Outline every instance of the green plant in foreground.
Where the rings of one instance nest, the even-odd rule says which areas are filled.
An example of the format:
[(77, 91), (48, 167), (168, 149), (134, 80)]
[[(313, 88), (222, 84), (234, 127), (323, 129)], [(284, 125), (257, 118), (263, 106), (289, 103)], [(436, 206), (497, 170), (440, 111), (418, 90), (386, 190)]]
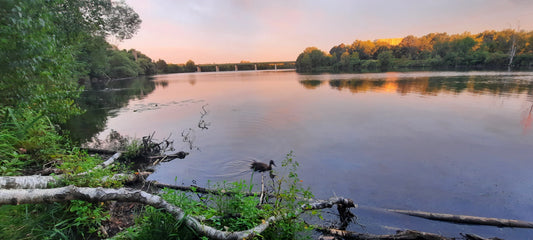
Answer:
[(1, 163), (0, 171), (0, 175), (19, 175), (24, 169), (40, 168), (52, 159), (51, 155), (63, 153), (66, 140), (58, 134), (48, 119), (48, 118), (38, 114), (30, 109), (13, 109), (8, 107), (0, 108), (0, 159)]
[(146, 206), (142, 214), (137, 218), (135, 226), (131, 226), (111, 239), (134, 239), (138, 240), (165, 239), (180, 239), (185, 240), (189, 239), (194, 240), (200, 237), (196, 234), (183, 223), (183, 220), (177, 221), (172, 215), (168, 213), (150, 206)]
[[(274, 174), (280, 176), (273, 182), (274, 199), (269, 199), (269, 201), (274, 201), (272, 210), (273, 214), (283, 216), (285, 217), (276, 222), (265, 231), (262, 235), (265, 239), (302, 239), (309, 238), (311, 228), (301, 219), (301, 206), (308, 202), (306, 201), (312, 198), (313, 196), (309, 188), (304, 188), (302, 181), (298, 176), (297, 169), (299, 167), (299, 163), (293, 159), (293, 155), (292, 151), (288, 153), (283, 161), (279, 172), (272, 170)], [(313, 210), (312, 214), (316, 215), (319, 213)], [(318, 217), (322, 218), (319, 214)]]
[[(220, 230), (231, 231), (240, 231), (249, 229), (260, 224), (270, 216), (281, 216), (281, 219), (270, 225), (268, 229), (259, 236), (255, 237), (259, 239), (294, 239), (309, 238), (311, 228), (299, 217), (302, 212), (301, 207), (312, 195), (309, 189), (304, 188), (296, 172), (298, 165), (290, 152), (282, 163), (283, 172), (278, 173), (281, 177), (277, 178), (273, 187), (274, 196), (269, 199), (264, 204), (259, 206), (259, 195), (248, 195), (249, 187), (244, 181), (230, 183), (224, 182), (215, 184), (209, 188), (217, 189), (218, 194), (200, 194), (195, 191), (191, 193), (168, 189), (164, 189), (162, 197), (170, 203), (175, 205), (184, 210), (186, 214), (200, 219), (202, 223)], [(143, 220), (145, 226), (158, 228), (157, 224), (148, 224), (151, 220), (145, 216)], [(176, 221), (169, 214), (165, 221)], [(163, 212), (150, 212), (150, 214), (168, 214)]]
[(103, 161), (98, 157), (89, 155), (78, 150), (74, 150), (68, 154), (57, 156), (57, 158), (62, 163), (58, 166), (66, 176), (64, 185), (71, 185), (91, 187), (100, 187), (115, 188), (123, 186), (123, 182), (119, 179), (114, 178), (113, 175), (119, 173), (123, 166), (117, 164), (106, 168), (96, 168)]

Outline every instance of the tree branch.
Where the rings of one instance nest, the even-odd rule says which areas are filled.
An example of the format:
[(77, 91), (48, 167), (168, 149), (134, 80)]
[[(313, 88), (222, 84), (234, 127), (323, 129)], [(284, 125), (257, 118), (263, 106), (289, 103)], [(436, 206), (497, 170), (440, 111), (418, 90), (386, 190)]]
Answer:
[(343, 238), (344, 239), (367, 240), (428, 240), (452, 240), (446, 237), (435, 234), (423, 232), (415, 231), (411, 230), (399, 231), (395, 234), (378, 235), (372, 234), (354, 232), (336, 229), (326, 228), (317, 228), (318, 231), (331, 235)]
[(485, 225), (501, 227), (527, 228), (533, 228), (533, 223), (524, 221), (507, 219), (492, 218), (480, 217), (464, 215), (458, 215), (438, 213), (425, 212), (421, 211), (401, 210), (387, 209), (387, 211), (408, 215), (418, 217), (434, 220), (451, 222), (465, 224)]
[(193, 229), (198, 233), (206, 236), (212, 239), (242, 239), (251, 237), (262, 232), (273, 222), (281, 217), (270, 217), (261, 224), (253, 228), (244, 231), (234, 232), (221, 231), (202, 224), (196, 219), (186, 215), (181, 209), (167, 202), (161, 197), (139, 190), (124, 189), (84, 188), (72, 186), (66, 187), (47, 189), (18, 189), (0, 190), (0, 205), (10, 205), (27, 204), (44, 203), (63, 202), (73, 200), (80, 200), (92, 202), (114, 201), (127, 202), (137, 202), (155, 207), (166, 211), (173, 215), (178, 220), (184, 220), (186, 225)]

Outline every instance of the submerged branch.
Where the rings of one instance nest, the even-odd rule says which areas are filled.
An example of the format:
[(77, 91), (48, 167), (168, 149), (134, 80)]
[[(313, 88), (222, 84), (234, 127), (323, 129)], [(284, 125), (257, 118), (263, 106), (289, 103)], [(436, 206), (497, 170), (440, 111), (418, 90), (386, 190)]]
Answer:
[(317, 228), (317, 230), (324, 233), (345, 239), (364, 240), (394, 240), (398, 239), (407, 240), (451, 240), (451, 238), (447, 238), (436, 234), (416, 231), (411, 230), (399, 231), (395, 234), (375, 235), (376, 234), (361, 233), (337, 229), (327, 228), (321, 228)]
[(482, 217), (463, 215), (458, 215), (438, 213), (427, 212), (421, 211), (401, 210), (387, 209), (387, 211), (408, 215), (418, 217), (434, 220), (465, 224), (485, 225), (501, 227), (526, 228), (533, 228), (533, 222), (529, 222), (517, 220), (506, 219), (492, 218)]

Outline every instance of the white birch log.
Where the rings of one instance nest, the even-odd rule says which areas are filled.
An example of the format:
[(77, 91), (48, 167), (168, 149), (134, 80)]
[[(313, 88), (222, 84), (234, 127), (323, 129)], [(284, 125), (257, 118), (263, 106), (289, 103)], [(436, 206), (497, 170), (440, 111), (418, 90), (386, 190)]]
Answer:
[[(51, 186), (56, 186), (64, 179), (64, 175), (60, 174), (62, 175), (48, 176), (35, 175), (25, 176), (4, 176), (0, 177), (0, 189), (38, 189), (47, 188)], [(121, 156), (120, 152), (116, 153), (107, 160), (94, 168), (99, 169), (108, 167), (110, 165), (117, 159)], [(89, 173), (94, 170), (90, 170), (87, 172), (81, 173), (78, 175), (84, 175)], [(131, 179), (137, 176), (126, 176), (126, 179)], [(113, 179), (119, 179), (118, 175), (111, 178)], [(123, 175), (125, 174), (118, 174)]]
[(178, 220), (184, 219), (186, 225), (193, 229), (198, 233), (213, 239), (242, 239), (251, 237), (264, 231), (270, 224), (279, 218), (274, 217), (270, 217), (261, 224), (251, 229), (237, 232), (230, 232), (217, 230), (209, 226), (204, 225), (194, 218), (188, 216), (179, 208), (167, 202), (159, 196), (150, 194), (140, 190), (124, 189), (84, 188), (71, 186), (48, 189), (12, 189), (0, 190), (0, 205), (11, 205), (26, 204), (45, 203), (62, 202), (72, 200), (80, 200), (92, 202), (114, 201), (127, 202), (137, 202), (158, 208), (163, 209), (171, 214)]
[(58, 184), (63, 177), (62, 175), (52, 176), (30, 175), (32, 176), (8, 176), (0, 177), (0, 189), (23, 189), (42, 188), (46, 188), (51, 185)]
[(350, 207), (356, 208), (359, 206), (353, 202), (353, 200), (347, 198), (339, 197), (333, 197), (327, 200), (316, 200), (312, 202), (303, 205), (301, 209), (308, 210), (313, 210), (318, 209), (331, 208), (335, 205), (340, 204)]
[(508, 219), (493, 218), (481, 217), (465, 215), (459, 215), (427, 212), (421, 211), (403, 210), (387, 209), (387, 211), (408, 215), (418, 217), (434, 220), (450, 222), (465, 224), (484, 225), (502, 227), (525, 228), (533, 228), (533, 222), (529, 222), (525, 221)]

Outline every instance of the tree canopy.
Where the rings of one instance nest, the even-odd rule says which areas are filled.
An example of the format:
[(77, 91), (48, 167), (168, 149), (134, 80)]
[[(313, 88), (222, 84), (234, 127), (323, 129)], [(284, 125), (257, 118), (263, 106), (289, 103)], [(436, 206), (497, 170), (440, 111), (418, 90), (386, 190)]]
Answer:
[(340, 44), (331, 48), (328, 55), (315, 47), (306, 48), (298, 57), (296, 64), (298, 71), (303, 72), (320, 71), (324, 70), (337, 71), (383, 70), (398, 67), (530, 67), (533, 63), (533, 31), (529, 32), (511, 29), (499, 31), (489, 30), (476, 34), (466, 33), (450, 35), (446, 33), (432, 33), (419, 37), (411, 35), (404, 37), (398, 45), (392, 45), (384, 41), (355, 40), (352, 44)]

